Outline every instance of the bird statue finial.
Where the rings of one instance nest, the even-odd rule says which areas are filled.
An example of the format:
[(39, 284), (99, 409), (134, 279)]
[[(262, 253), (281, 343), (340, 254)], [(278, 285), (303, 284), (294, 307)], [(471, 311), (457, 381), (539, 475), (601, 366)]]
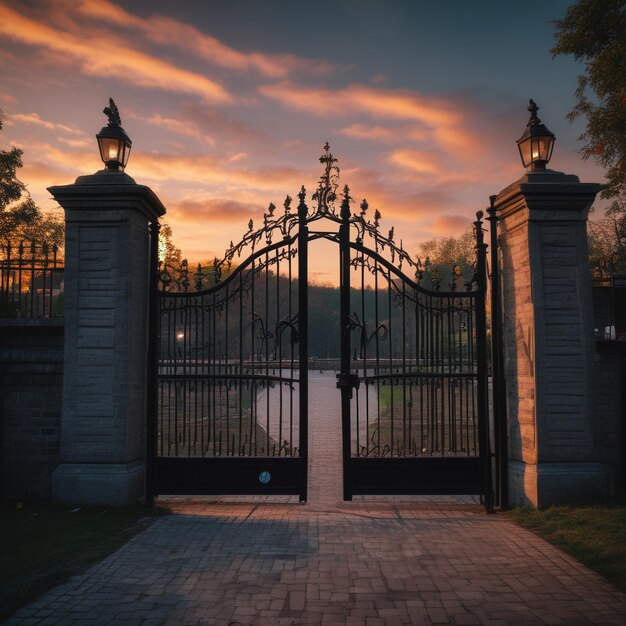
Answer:
[(121, 126), (121, 120), (120, 116), (119, 111), (113, 99), (109, 97), (109, 106), (104, 108), (103, 112), (108, 118), (108, 127), (117, 127)]

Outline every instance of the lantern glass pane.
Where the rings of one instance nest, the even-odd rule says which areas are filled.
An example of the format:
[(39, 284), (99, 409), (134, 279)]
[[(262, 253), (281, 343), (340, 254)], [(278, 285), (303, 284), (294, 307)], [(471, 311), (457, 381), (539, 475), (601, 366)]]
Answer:
[(553, 144), (552, 137), (546, 136), (542, 136), (538, 138), (540, 158), (540, 160), (547, 162), (551, 156), (551, 149)]
[(122, 149), (120, 161), (121, 162), (123, 167), (125, 167), (127, 163), (129, 157), (130, 151), (130, 145), (125, 142), (121, 143), (121, 149)]
[(115, 138), (100, 137), (99, 140), (100, 151), (102, 160), (106, 163), (112, 161), (120, 161), (120, 149), (122, 142)]
[(520, 154), (524, 167), (528, 167), (532, 162), (531, 155), (531, 145), (533, 139), (529, 138), (519, 144), (518, 145)]

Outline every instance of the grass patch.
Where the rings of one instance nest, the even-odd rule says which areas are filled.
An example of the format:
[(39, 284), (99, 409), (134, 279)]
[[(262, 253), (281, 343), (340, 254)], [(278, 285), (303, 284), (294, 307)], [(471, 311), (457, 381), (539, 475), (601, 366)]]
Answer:
[(516, 509), (510, 512), (512, 519), (516, 522), (552, 543), (604, 577), (622, 591), (626, 593), (626, 505), (606, 508), (597, 506), (567, 506), (551, 507), (541, 510)]
[(16, 610), (50, 588), (65, 581), (111, 553), (134, 535), (147, 527), (162, 511), (138, 505), (124, 508), (82, 507), (44, 503), (11, 503), (0, 505), (0, 620), (6, 618)]

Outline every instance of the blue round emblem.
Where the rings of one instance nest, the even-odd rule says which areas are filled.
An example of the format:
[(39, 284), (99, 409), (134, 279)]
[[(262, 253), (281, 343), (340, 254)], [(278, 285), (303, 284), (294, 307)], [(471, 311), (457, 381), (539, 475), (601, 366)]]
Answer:
[(262, 471), (259, 475), (259, 481), (263, 484), (267, 484), (271, 481), (271, 476), (270, 472), (266, 471)]

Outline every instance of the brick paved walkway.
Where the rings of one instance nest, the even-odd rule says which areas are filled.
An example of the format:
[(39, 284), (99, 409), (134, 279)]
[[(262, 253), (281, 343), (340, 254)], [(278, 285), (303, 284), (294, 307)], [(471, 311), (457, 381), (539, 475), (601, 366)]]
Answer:
[(300, 506), (295, 498), (270, 503), (267, 498), (161, 498), (175, 514), (161, 518), (110, 557), (16, 613), (7, 624), (185, 624), (205, 624), (213, 626), (335, 624), (369, 625), (428, 624), (565, 624), (626, 624), (626, 597), (602, 579), (555, 548), (508, 521), (504, 515), (486, 515), (478, 504), (434, 498), (370, 498), (341, 503), (341, 453), (336, 434), (341, 425), (328, 399), (335, 380), (326, 377), (315, 383), (315, 428), (311, 429), (310, 501)]
[(626, 597), (598, 576), (528, 532), (507, 521), (503, 515), (486, 516), (477, 505), (370, 502), (353, 502), (340, 508), (293, 504), (192, 501), (180, 499), (169, 502), (176, 514), (161, 518), (114, 554), (14, 615), (8, 624), (208, 624), (212, 625), (265, 624), (486, 624), (625, 624)]

